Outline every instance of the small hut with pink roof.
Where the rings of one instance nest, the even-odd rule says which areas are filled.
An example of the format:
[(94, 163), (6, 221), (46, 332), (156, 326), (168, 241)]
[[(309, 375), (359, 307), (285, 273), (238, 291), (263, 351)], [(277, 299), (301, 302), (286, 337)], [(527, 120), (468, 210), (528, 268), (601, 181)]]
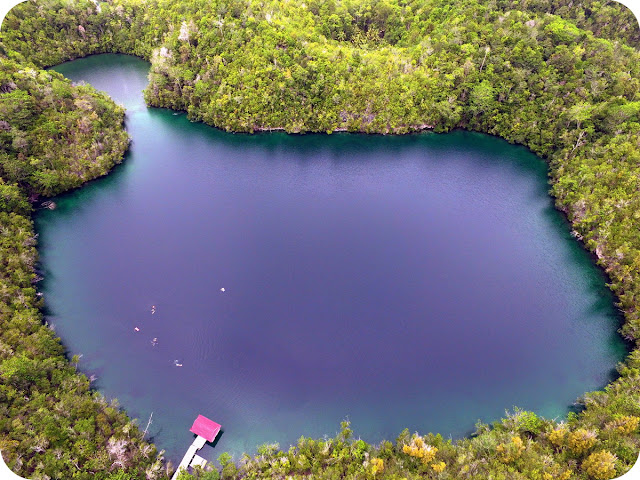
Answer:
[(189, 432), (195, 433), (196, 437), (186, 453), (171, 479), (175, 480), (181, 470), (193, 466), (200, 466), (204, 467), (207, 461), (195, 453), (204, 446), (206, 442), (213, 442), (221, 430), (221, 425), (202, 415), (198, 415)]

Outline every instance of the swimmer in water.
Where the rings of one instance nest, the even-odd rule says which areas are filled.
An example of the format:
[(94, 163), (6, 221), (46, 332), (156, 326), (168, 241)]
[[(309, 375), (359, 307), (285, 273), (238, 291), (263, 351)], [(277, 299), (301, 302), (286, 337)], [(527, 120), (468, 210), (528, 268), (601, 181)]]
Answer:
[(157, 345), (158, 341), (157, 342), (157, 337), (154, 337), (151, 342), (152, 345), (155, 346)]

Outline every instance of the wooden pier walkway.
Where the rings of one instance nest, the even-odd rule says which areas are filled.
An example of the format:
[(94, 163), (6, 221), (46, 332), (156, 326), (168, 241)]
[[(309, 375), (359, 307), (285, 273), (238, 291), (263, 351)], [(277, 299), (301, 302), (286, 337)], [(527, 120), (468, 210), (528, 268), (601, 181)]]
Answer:
[(196, 466), (205, 466), (208, 461), (196, 454), (208, 441), (213, 442), (220, 431), (221, 425), (217, 424), (206, 417), (199, 415), (195, 421), (190, 431), (196, 434), (196, 438), (188, 449), (173, 476), (171, 480), (176, 480), (181, 470), (188, 470), (189, 467)]

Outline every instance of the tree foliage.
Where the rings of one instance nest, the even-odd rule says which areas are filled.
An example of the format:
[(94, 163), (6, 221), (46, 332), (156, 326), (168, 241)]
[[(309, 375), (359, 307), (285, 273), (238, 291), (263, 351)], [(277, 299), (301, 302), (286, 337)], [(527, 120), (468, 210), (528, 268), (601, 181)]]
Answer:
[[(63, 359), (60, 345), (42, 324), (35, 287), (35, 246), (27, 198), (61, 192), (105, 172), (120, 159), (127, 142), (121, 130), (122, 111), (87, 87), (75, 87), (58, 75), (38, 69), (92, 53), (117, 52), (138, 55), (151, 61), (150, 80), (144, 96), (150, 105), (187, 111), (189, 118), (231, 131), (336, 132), (403, 133), (431, 129), (442, 133), (458, 127), (489, 133), (526, 146), (548, 161), (552, 196), (571, 222), (572, 234), (590, 250), (606, 273), (625, 320), (621, 332), (634, 348), (619, 369), (619, 377), (601, 391), (586, 394), (579, 400), (584, 408), (560, 423), (518, 409), (490, 427), (480, 425), (477, 434), (454, 443), (436, 435), (402, 432), (395, 443), (386, 441), (374, 447), (354, 438), (347, 423), (334, 439), (303, 439), (286, 451), (269, 444), (236, 464), (223, 456), (222, 478), (493, 478), (497, 479), (606, 478), (625, 472), (636, 460), (640, 444), (640, 204), (640, 30), (634, 16), (621, 4), (597, 1), (542, 0), (481, 2), (474, 0), (309, 0), (303, 3), (278, 0), (110, 0), (106, 2), (49, 0), (45, 3), (29, 0), (8, 13), (0, 37), (0, 208), (2, 252), (0, 400), (0, 446), (16, 471), (43, 477), (71, 471), (78, 478), (123, 467), (130, 477), (162, 475), (156, 456), (145, 457), (141, 437), (124, 433), (127, 420), (100, 399)], [(93, 407), (70, 407), (89, 398)], [(72, 401), (62, 391), (78, 392)], [(37, 438), (36, 451), (26, 438)]]

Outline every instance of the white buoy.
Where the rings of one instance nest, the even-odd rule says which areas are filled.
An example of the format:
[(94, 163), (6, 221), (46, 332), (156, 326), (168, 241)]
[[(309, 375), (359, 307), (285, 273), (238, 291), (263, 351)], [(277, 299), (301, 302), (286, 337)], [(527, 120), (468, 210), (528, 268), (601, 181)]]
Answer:
[(220, 290), (221, 292), (225, 292), (225, 288), (223, 286)]

